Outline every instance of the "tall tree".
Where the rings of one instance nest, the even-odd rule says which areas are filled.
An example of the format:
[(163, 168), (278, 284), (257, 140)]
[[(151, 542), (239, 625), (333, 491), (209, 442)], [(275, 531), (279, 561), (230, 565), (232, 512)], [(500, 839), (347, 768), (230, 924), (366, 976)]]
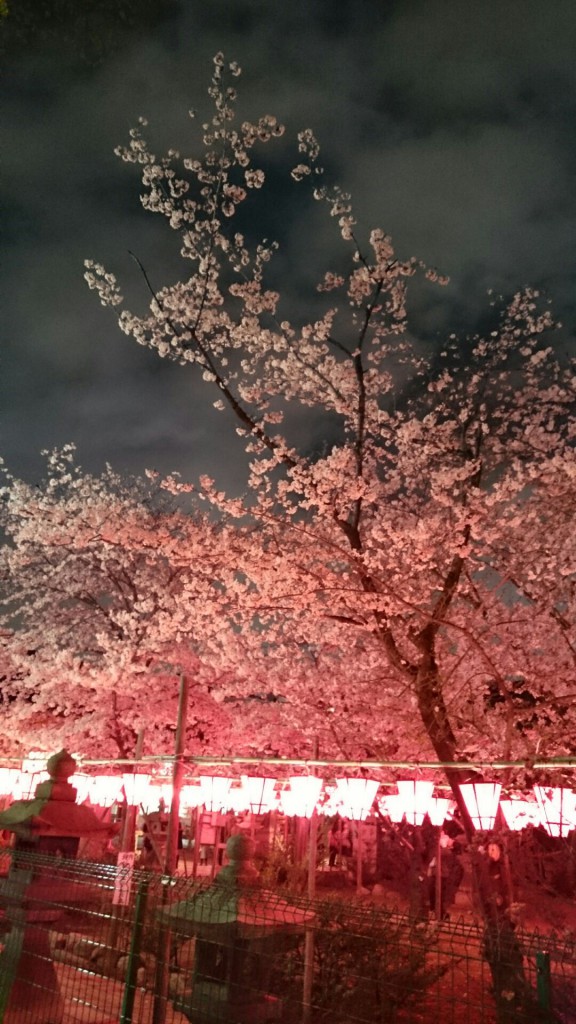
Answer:
[[(470, 835), (474, 831), (458, 786), (470, 773), (453, 766), (472, 757), (563, 753), (573, 750), (576, 643), (574, 624), (575, 539), (571, 523), (576, 475), (573, 368), (556, 357), (551, 312), (529, 288), (491, 312), (488, 332), (460, 341), (452, 335), (432, 349), (411, 333), (406, 306), (409, 285), (420, 278), (443, 283), (417, 259), (400, 259), (383, 230), (372, 230), (367, 240), (358, 232), (349, 195), (325, 185), (318, 144), (310, 130), (299, 134), (300, 161), (291, 176), (312, 185), (312, 195), (335, 218), (344, 249), (296, 312), (278, 291), (273, 262), (277, 243), (252, 240), (258, 219), (251, 203), (266, 184), (265, 161), (255, 159), (256, 147), (284, 134), (275, 116), (237, 123), (233, 79), (240, 70), (217, 54), (210, 92), (215, 112), (202, 126), (199, 150), (182, 160), (174, 150), (160, 158), (147, 145), (143, 120), (118, 155), (142, 168), (143, 207), (166, 218), (177, 233), (190, 274), (158, 290), (149, 267), (141, 269), (152, 298), (147, 316), (121, 310), (120, 328), (139, 342), (197, 372), (216, 392), (216, 407), (231, 411), (250, 458), (245, 499), (228, 500), (213, 480), (203, 479), (198, 489), (220, 511), (259, 523), (258, 557), (247, 560), (243, 614), (258, 614), (272, 646), (293, 642), (371, 660), (374, 702), (394, 714), (403, 701), (405, 717), (418, 715), (422, 753), (433, 751), (443, 764)], [(115, 276), (89, 261), (86, 277), (106, 306), (122, 303)], [(502, 1020), (520, 1012), (524, 995), (519, 973), (511, 972), (500, 1008)], [(294, 410), (299, 407), (308, 418), (308, 438)]]
[[(0, 721), (5, 722), (0, 749), (11, 754), (39, 745), (74, 744), (84, 755), (129, 757), (139, 729), (145, 727), (147, 751), (160, 754), (172, 751), (179, 673), (185, 672), (191, 680), (187, 753), (309, 756), (308, 728), (313, 728), (326, 753), (339, 758), (348, 751), (368, 757), (375, 745), (360, 744), (368, 718), (356, 707), (353, 730), (349, 725), (350, 697), (331, 707), (327, 692), (319, 699), (319, 679), (349, 671), (336, 652), (317, 652), (291, 638), (272, 645), (251, 592), (255, 588), (244, 567), (259, 554), (253, 530), (186, 513), (150, 479), (124, 481), (109, 468), (99, 477), (85, 474), (75, 462), (73, 445), (48, 454), (48, 478), (34, 486), (6, 475), (0, 519), (5, 536), (0, 563), (4, 599), (1, 618), (3, 663), (0, 675)], [(287, 645), (291, 644), (289, 673), (286, 669)]]
[[(224, 670), (221, 635), (227, 632), (225, 617), (215, 630), (207, 594), (219, 585), (211, 569), (208, 543), (217, 529), (181, 513), (161, 499), (147, 480), (123, 481), (109, 469), (100, 478), (84, 474), (75, 464), (73, 447), (48, 455), (48, 477), (37, 487), (8, 477), (3, 493), (2, 522), (6, 540), (1, 556), (4, 599), (3, 618), (4, 673), (0, 691), (0, 716), (11, 723), (4, 736), (4, 746), (15, 752), (16, 744), (52, 746), (59, 739), (93, 755), (129, 756), (138, 730), (145, 725), (149, 747), (158, 752), (171, 750), (180, 671), (192, 675), (188, 744), (199, 753), (227, 727), (225, 709), (209, 695)], [(233, 639), (229, 634), (226, 654), (231, 664)], [(173, 550), (186, 548), (187, 557), (172, 558)]]
[[(204, 477), (195, 491), (228, 517), (258, 522), (256, 562), (249, 545), (240, 615), (260, 613), (271, 644), (282, 644), (289, 636), (322, 649), (369, 649), (387, 670), (385, 687), (397, 679), (420, 714), (426, 737), (439, 758), (448, 764), (479, 751), (478, 719), (490, 710), (501, 735), (481, 738), (501, 755), (533, 752), (547, 735), (559, 754), (569, 749), (554, 730), (555, 707), (569, 713), (575, 664), (573, 601), (574, 544), (570, 521), (574, 484), (574, 375), (553, 353), (553, 316), (530, 289), (511, 298), (487, 335), (460, 341), (452, 335), (430, 351), (410, 333), (406, 311), (407, 283), (419, 274), (439, 280), (417, 260), (398, 260), (387, 235), (373, 229), (366, 249), (358, 240), (349, 196), (323, 186), (318, 145), (309, 131), (298, 136), (302, 159), (292, 176), (314, 181), (314, 196), (337, 218), (345, 250), (340, 273), (327, 272), (316, 290), (327, 307), (310, 322), (288, 320), (280, 294), (265, 284), (276, 243), (247, 243), (234, 218), (249, 219), (243, 205), (265, 184), (265, 171), (253, 162), (253, 147), (284, 133), (274, 116), (235, 127), (234, 89), (224, 81), (227, 69), (219, 54), (210, 93), (217, 110), (203, 128), (204, 159), (183, 159), (186, 178), (174, 169), (180, 155), (154, 156), (138, 128), (120, 156), (143, 167), (144, 207), (165, 216), (181, 237), (182, 255), (193, 264), (190, 277), (153, 293), (149, 314), (141, 318), (123, 309), (119, 326), (142, 343), (196, 371), (217, 393), (216, 408), (232, 410), (250, 458), (245, 499), (228, 499), (216, 482)], [(114, 276), (88, 261), (86, 278), (106, 306), (122, 302)], [(314, 410), (303, 432), (294, 409)], [(558, 693), (559, 672), (566, 682), (565, 693)], [(171, 490), (193, 490), (168, 480)]]

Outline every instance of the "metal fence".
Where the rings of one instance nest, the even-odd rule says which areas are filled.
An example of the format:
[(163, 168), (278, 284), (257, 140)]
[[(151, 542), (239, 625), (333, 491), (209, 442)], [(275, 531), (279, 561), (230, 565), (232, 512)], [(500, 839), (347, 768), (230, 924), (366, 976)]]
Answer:
[[(461, 921), (432, 922), (388, 911), (351, 896), (313, 901), (286, 891), (206, 884), (108, 865), (21, 853), (14, 855), (9, 875), (0, 880), (0, 1023), (5, 1024), (219, 1024), (301, 1024), (495, 1024), (499, 1019), (492, 995), (492, 977), (485, 961), (483, 930), (478, 924)], [(521, 1019), (529, 1024), (536, 1020), (576, 1024), (576, 939), (518, 932), (526, 980), (538, 1011)]]

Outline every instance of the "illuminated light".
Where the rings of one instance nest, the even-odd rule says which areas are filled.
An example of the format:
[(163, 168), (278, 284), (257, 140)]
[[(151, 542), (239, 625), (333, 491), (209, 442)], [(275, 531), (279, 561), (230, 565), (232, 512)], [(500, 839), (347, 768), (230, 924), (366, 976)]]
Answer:
[(50, 753), (38, 751), (32, 751), (23, 759), (21, 768), (23, 772), (33, 775), (45, 772), (47, 762), (51, 755)]
[(358, 821), (365, 820), (371, 810), (379, 785), (378, 781), (362, 778), (342, 778), (336, 780), (336, 788), (331, 798), (331, 802), (340, 816), (349, 819)]
[(123, 773), (122, 778), (127, 804), (137, 807), (148, 800), (148, 790), (152, 776), (146, 773)]
[(276, 784), (276, 779), (267, 777), (256, 777), (242, 776), (242, 789), (244, 793), (244, 797), (247, 801), (246, 805), (253, 815), (260, 815), (273, 810), (277, 807)]
[(310, 818), (313, 814), (321, 793), (323, 782), (320, 778), (313, 776), (291, 776), (289, 780), (289, 789), (283, 789), (280, 795), (280, 803), (283, 813), (288, 816), (294, 816)]
[(15, 785), (13, 795), (16, 800), (27, 799), (31, 799), (34, 795), (36, 787), (40, 782), (47, 781), (50, 777), (46, 769), (46, 764), (51, 754), (39, 751), (32, 751), (23, 759), (21, 771)]
[(229, 808), (229, 793), (234, 780), (230, 778), (207, 776), (200, 776), (199, 780), (202, 799), (202, 803), (208, 812), (212, 813), (217, 812), (221, 812)]
[(22, 761), (21, 769), (13, 784), (12, 796), (14, 800), (25, 800), (34, 798), (36, 787), (39, 783), (49, 780), (50, 777), (46, 769), (46, 763), (51, 755), (41, 751), (31, 751)]
[(504, 799), (500, 801), (500, 805), (507, 827), (514, 831), (520, 831), (524, 828), (530, 825), (537, 826), (541, 824), (541, 815), (538, 804), (533, 801), (517, 799), (511, 800)]
[(489, 783), (469, 783), (460, 785), (460, 790), (475, 828), (482, 830), (489, 830), (493, 828), (498, 809), (501, 791), (501, 785), (497, 783)]
[(122, 780), (121, 776), (101, 775), (93, 776), (90, 798), (91, 803), (103, 807), (109, 807), (118, 801), (122, 785)]
[(453, 817), (454, 802), (447, 798), (443, 798), (431, 797), (428, 803), (427, 811), (432, 825), (440, 827), (444, 824), (445, 820)]
[(243, 786), (233, 784), (230, 789), (228, 794), (227, 803), (228, 809), (239, 815), (249, 811), (249, 804), (248, 795)]
[(421, 825), (428, 811), (434, 787), (434, 783), (423, 780), (398, 781), (397, 786), (399, 795), (402, 801), (407, 822), (413, 825)]
[[(340, 813), (341, 803), (337, 797), (337, 786), (331, 783), (325, 782), (324, 786), (316, 805), (316, 813), (327, 817), (331, 817)], [(279, 799), (281, 800), (281, 794)]]
[(180, 793), (180, 805), (182, 808), (191, 809), (198, 807), (202, 805), (202, 793), (200, 785), (194, 784), (188, 784), (183, 786), (182, 787)]
[(316, 806), (316, 812), (321, 815), (329, 817), (339, 813), (339, 806), (335, 800), (336, 786), (330, 783), (324, 783), (324, 789)]
[(0, 795), (5, 796), (13, 796), (15, 790), (18, 784), (21, 770), (17, 769), (5, 768), (6, 767), (0, 769)]
[(41, 781), (47, 781), (49, 777), (47, 772), (31, 773), (23, 771), (19, 773), (14, 787), (13, 794), (15, 800), (24, 800), (33, 798), (36, 787)]
[(69, 778), (69, 782), (76, 790), (76, 803), (81, 804), (92, 797), (94, 777), (83, 774), (75, 774)]
[(150, 786), (140, 803), (145, 813), (150, 813), (159, 809), (160, 801), (163, 800), (165, 808), (171, 806), (173, 787), (171, 783), (163, 783)]
[(537, 800), (540, 813), (540, 822), (551, 837), (566, 837), (570, 831), (576, 827), (576, 794), (569, 789), (558, 787), (547, 787), (534, 785), (533, 789)]
[(405, 814), (403, 797), (398, 794), (389, 794), (380, 798), (378, 805), (381, 813), (389, 818), (392, 823), (402, 823)]

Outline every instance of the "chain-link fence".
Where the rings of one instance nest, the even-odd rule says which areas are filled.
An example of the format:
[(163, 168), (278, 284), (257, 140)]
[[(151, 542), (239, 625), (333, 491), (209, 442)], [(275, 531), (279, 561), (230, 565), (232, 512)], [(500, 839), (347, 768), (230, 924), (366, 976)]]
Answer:
[[(202, 883), (124, 868), (30, 854), (17, 853), (8, 876), (0, 880), (0, 1021), (4, 1024), (220, 1024), (257, 1024), (275, 1021), (296, 1024), (494, 1024), (498, 1019), (492, 994), (493, 978), (486, 962), (482, 926), (462, 921), (431, 922), (392, 912), (352, 896), (312, 901), (286, 891)], [(538, 1021), (576, 1023), (576, 940), (517, 932), (532, 1008), (513, 1021), (526, 1024)]]

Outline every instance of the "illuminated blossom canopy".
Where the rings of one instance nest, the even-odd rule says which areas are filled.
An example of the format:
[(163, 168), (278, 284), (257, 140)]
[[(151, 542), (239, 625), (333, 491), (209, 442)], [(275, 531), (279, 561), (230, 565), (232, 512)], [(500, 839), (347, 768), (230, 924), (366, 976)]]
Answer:
[[(126, 720), (148, 719), (159, 737), (166, 725), (162, 667), (190, 672), (210, 730), (210, 747), (311, 754), (317, 738), (322, 756), (429, 758), (450, 762), (478, 758), (528, 758), (575, 753), (576, 656), (574, 609), (576, 549), (572, 518), (576, 492), (574, 368), (562, 354), (549, 304), (529, 287), (506, 300), (490, 300), (485, 332), (428, 343), (413, 332), (408, 314), (411, 289), (441, 287), (443, 278), (416, 259), (400, 259), (384, 230), (360, 231), (349, 194), (325, 183), (318, 144), (310, 130), (300, 133), (294, 179), (303, 190), (302, 228), (326, 209), (341, 247), (307, 297), (282, 291), (276, 242), (254, 238), (259, 199), (267, 191), (266, 152), (285, 131), (271, 114), (253, 122), (237, 120), (234, 81), (240, 70), (217, 55), (210, 91), (214, 111), (202, 125), (193, 155), (151, 152), (144, 119), (118, 154), (141, 170), (144, 208), (165, 217), (176, 234), (186, 273), (156, 292), (142, 266), (142, 283), (151, 296), (147, 314), (126, 310), (116, 278), (97, 261), (86, 261), (86, 279), (104, 305), (119, 309), (121, 331), (201, 379), (247, 452), (245, 494), (228, 494), (217, 470), (198, 481), (152, 480), (151, 487), (173, 496), (174, 506), (152, 508), (111, 477), (96, 481), (55, 462), (43, 491), (9, 480), (5, 493), (11, 547), (5, 557), (13, 588), (10, 654), (35, 689), (28, 708), (18, 684), (12, 695), (22, 724), (33, 709), (66, 715), (73, 700), (94, 709), (96, 736), (113, 695), (139, 707), (125, 710)], [(42, 657), (18, 655), (16, 639), (29, 650), (41, 623)], [(62, 566), (43, 562), (42, 545), (61, 552)], [(52, 602), (55, 573), (66, 601)], [(97, 574), (107, 577), (99, 601)], [(458, 771), (447, 768), (451, 783), (462, 779)], [(75, 619), (66, 635), (65, 611)], [(301, 238), (302, 263), (310, 240)], [(93, 574), (83, 593), (83, 571)], [(38, 544), (37, 561), (26, 553)]]

